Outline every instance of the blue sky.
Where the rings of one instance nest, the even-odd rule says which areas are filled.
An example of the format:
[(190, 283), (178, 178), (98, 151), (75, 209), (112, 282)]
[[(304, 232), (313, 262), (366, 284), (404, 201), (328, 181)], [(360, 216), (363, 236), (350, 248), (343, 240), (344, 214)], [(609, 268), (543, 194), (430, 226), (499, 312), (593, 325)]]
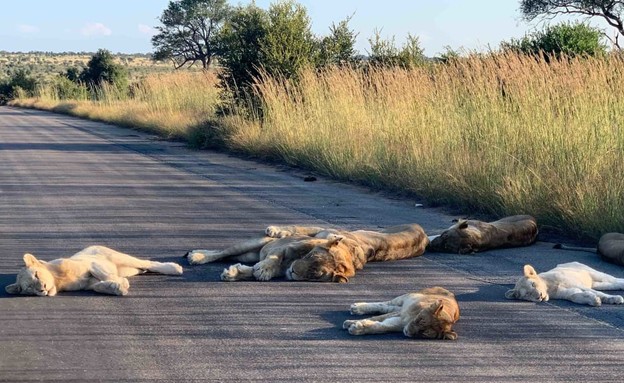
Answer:
[[(308, 10), (312, 20), (313, 31), (320, 35), (328, 33), (330, 25), (354, 13), (350, 26), (359, 33), (357, 48), (364, 55), (369, 47), (368, 41), (377, 27), (385, 38), (395, 36), (398, 46), (403, 42), (408, 33), (419, 36), (426, 55), (432, 56), (444, 51), (444, 47), (486, 50), (488, 46), (497, 47), (500, 41), (522, 36), (536, 26), (521, 21), (518, 0), (299, 0)], [(137, 52), (146, 53), (152, 50), (150, 38), (158, 18), (170, 0), (101, 0), (97, 1), (71, 0), (15, 0), (2, 2), (2, 11), (0, 15), (0, 50), (15, 51), (93, 51), (103, 48), (116, 52), (133, 53)], [(255, 0), (258, 6), (267, 8), (272, 0)], [(233, 5), (246, 4), (251, 1), (230, 1)]]

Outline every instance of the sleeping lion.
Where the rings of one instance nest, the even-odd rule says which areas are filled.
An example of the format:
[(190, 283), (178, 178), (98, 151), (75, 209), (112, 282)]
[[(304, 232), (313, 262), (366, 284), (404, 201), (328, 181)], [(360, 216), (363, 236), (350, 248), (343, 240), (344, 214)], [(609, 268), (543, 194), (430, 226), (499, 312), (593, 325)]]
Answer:
[(554, 248), (569, 250), (584, 251), (596, 253), (599, 255), (602, 260), (619, 265), (624, 265), (624, 234), (620, 233), (613, 232), (604, 234), (600, 237), (597, 248), (579, 247), (560, 244), (555, 244)]
[(505, 297), (509, 299), (517, 299), (535, 302), (547, 301), (551, 299), (562, 299), (571, 301), (575, 303), (595, 306), (599, 306), (603, 303), (608, 304), (624, 304), (624, 298), (619, 295), (609, 295), (597, 290), (624, 290), (624, 278), (618, 278), (596, 270), (579, 262), (571, 262), (557, 265), (554, 269), (538, 274), (531, 265), (524, 265), (524, 276), (517, 281), (514, 288), (507, 291)]
[(8, 285), (5, 289), (8, 294), (15, 294), (45, 296), (53, 296), (62, 291), (91, 290), (101, 293), (116, 295), (124, 295), (128, 294), (129, 284), (127, 278), (146, 271), (171, 275), (179, 275), (183, 273), (182, 267), (175, 263), (165, 263), (140, 259), (103, 246), (90, 246), (68, 258), (60, 258), (48, 262), (39, 260), (31, 254), (25, 254), (23, 258), (25, 266), (17, 275), (16, 283)]
[(392, 332), (402, 332), (409, 337), (421, 336), (422, 338), (457, 340), (457, 334), (451, 327), (459, 320), (460, 312), (458, 304), (453, 293), (441, 287), (433, 287), (402, 295), (387, 302), (355, 303), (351, 305), (350, 314), (355, 315), (378, 313), (384, 314), (365, 319), (355, 320), (346, 320), (343, 324), (343, 328), (348, 330), (353, 335), (378, 334)]
[(534, 217), (527, 215), (518, 215), (507, 217), (491, 223), (475, 220), (460, 220), (438, 236), (432, 236), (428, 251), (461, 254), (466, 254), (498, 248), (525, 246), (535, 243), (538, 233), (538, 226)]
[[(404, 259), (422, 255), (428, 243), (428, 239), (422, 228), (416, 224), (407, 224), (388, 228), (379, 232), (362, 230), (350, 231), (331, 229), (319, 227), (295, 226), (268, 226), (264, 237), (248, 240), (220, 251), (210, 250), (192, 250), (185, 255), (191, 264), (201, 264), (222, 260), (241, 262), (225, 269), (220, 278), (225, 281), (250, 280), (268, 281), (273, 278), (285, 276), (289, 280), (332, 282), (344, 283), (369, 261), (383, 261)], [(253, 263), (252, 267), (241, 263)]]

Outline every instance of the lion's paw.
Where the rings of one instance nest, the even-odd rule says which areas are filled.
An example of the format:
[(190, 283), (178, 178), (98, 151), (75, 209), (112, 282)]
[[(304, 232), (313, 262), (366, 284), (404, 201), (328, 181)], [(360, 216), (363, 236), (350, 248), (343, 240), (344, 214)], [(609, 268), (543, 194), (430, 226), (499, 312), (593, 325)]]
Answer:
[(292, 232), (288, 230), (284, 230), (278, 226), (268, 226), (265, 230), (265, 234), (270, 237), (275, 238), (281, 238), (291, 236), (294, 234)]
[(119, 281), (115, 282), (112, 283), (113, 289), (115, 294), (117, 295), (124, 296), (128, 294), (130, 285), (129, 286), (129, 282), (127, 278), (120, 278)]
[(604, 303), (609, 304), (617, 304), (615, 305), (623, 304), (624, 302), (624, 297), (623, 297), (619, 295), (613, 295), (615, 296), (610, 296), (604, 299), (603, 300)]
[(272, 263), (261, 262), (254, 265), (253, 270), (253, 274), (256, 280), (263, 281), (267, 281), (273, 278), (277, 273), (278, 269)]
[(350, 314), (353, 315), (362, 315), (366, 313), (364, 309), (364, 306), (367, 304), (364, 302), (356, 302), (358, 303), (353, 303), (350, 307)]
[(194, 250), (187, 252), (186, 257), (191, 265), (205, 264), (206, 263), (213, 262), (219, 259), (218, 257), (219, 251), (211, 250)]
[(349, 329), (351, 325), (358, 321), (354, 320), (345, 320), (342, 325), (343, 329)]
[(224, 281), (229, 281), (229, 282), (238, 280), (239, 270), (237, 266), (239, 265), (237, 264), (224, 269), (221, 275), (221, 280)]
[(602, 301), (600, 297), (596, 296), (590, 300), (589, 305), (596, 307), (598, 307), (602, 305)]
[(365, 328), (364, 324), (360, 321), (354, 321), (354, 323), (352, 323), (348, 329), (348, 332), (352, 335), (361, 335), (365, 334)]

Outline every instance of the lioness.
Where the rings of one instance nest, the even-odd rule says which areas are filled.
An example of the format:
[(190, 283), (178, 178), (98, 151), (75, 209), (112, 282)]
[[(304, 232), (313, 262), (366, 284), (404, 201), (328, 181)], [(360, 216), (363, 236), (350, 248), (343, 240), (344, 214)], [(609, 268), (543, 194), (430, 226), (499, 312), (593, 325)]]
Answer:
[(507, 291), (505, 295), (507, 299), (517, 299), (535, 302), (547, 301), (551, 298), (568, 300), (580, 304), (585, 304), (593, 306), (599, 306), (603, 303), (610, 304), (624, 304), (624, 298), (619, 295), (609, 295), (597, 290), (624, 290), (624, 278), (617, 278), (605, 273), (596, 270), (579, 262), (572, 262), (558, 265), (549, 271), (538, 274), (531, 265), (524, 265), (524, 276), (517, 281), (514, 288)]
[(557, 244), (553, 247), (561, 249), (568, 250), (587, 251), (596, 253), (605, 261), (620, 265), (624, 265), (624, 233), (606, 233), (600, 237), (597, 248), (578, 247), (559, 244)]
[(475, 220), (460, 220), (455, 224), (438, 236), (432, 239), (427, 249), (436, 252), (441, 252), (463, 254), (474, 253), (480, 251), (498, 248), (524, 246), (530, 245), (535, 242), (538, 232), (537, 222), (532, 216), (526, 215), (518, 215), (508, 217), (492, 222), (486, 222)]
[(68, 258), (60, 258), (48, 262), (40, 260), (28, 253), (23, 256), (25, 266), (17, 275), (16, 283), (8, 285), (5, 289), (7, 293), (42, 296), (54, 296), (61, 291), (92, 290), (100, 293), (116, 295), (124, 295), (128, 293), (129, 283), (126, 278), (147, 271), (171, 275), (180, 275), (183, 271), (182, 267), (175, 263), (164, 263), (140, 259), (103, 246), (90, 246)]
[(346, 320), (343, 324), (343, 328), (348, 330), (351, 335), (377, 334), (391, 332), (402, 332), (409, 337), (422, 336), (423, 338), (457, 340), (457, 333), (451, 329), (453, 325), (459, 320), (460, 312), (458, 304), (453, 293), (441, 287), (433, 287), (402, 295), (387, 302), (355, 303), (351, 305), (350, 310), (351, 315), (358, 315), (376, 313), (384, 313), (384, 315), (374, 316), (366, 319), (356, 320)]
[(264, 281), (283, 276), (290, 280), (323, 281), (344, 283), (369, 261), (381, 261), (403, 259), (422, 255), (428, 243), (428, 239), (422, 228), (416, 224), (407, 224), (388, 228), (379, 232), (362, 230), (348, 231), (318, 227), (296, 226), (269, 226), (265, 231), (265, 237), (249, 240), (220, 251), (208, 250), (192, 250), (185, 255), (191, 264), (201, 264), (226, 259), (247, 263), (256, 263), (252, 266), (247, 266), (240, 263), (231, 266), (223, 271), (221, 279), (225, 281), (248, 280), (253, 279)]

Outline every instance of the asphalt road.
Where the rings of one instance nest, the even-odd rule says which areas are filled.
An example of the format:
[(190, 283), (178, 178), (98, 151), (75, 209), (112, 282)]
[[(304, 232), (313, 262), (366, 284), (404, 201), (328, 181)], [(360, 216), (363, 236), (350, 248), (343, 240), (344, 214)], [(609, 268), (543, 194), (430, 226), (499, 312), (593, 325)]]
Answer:
[[(437, 382), (530, 381), (621, 382), (624, 371), (624, 306), (585, 307), (559, 301), (538, 304), (506, 300), (503, 295), (519, 276), (523, 265), (530, 262), (540, 271), (575, 259), (622, 278), (624, 269), (602, 262), (593, 254), (553, 250), (550, 243), (539, 242), (528, 248), (493, 251), (476, 255), (427, 254), (412, 260), (369, 264), (346, 285), (280, 281), (224, 283), (217, 278), (226, 263), (189, 267), (179, 256), (193, 248), (221, 248), (258, 233), (269, 224), (315, 224), (374, 229), (414, 221), (433, 234), (450, 225), (453, 215), (414, 204), (427, 202), (394, 198), (321, 178), (314, 182), (303, 182), (305, 172), (238, 159), (221, 153), (189, 151), (182, 144), (158, 140), (149, 135), (104, 124), (47, 113), (1, 107), (0, 116), (0, 381), (164, 381), (183, 382), (204, 381)], [(89, 292), (63, 293), (55, 297), (12, 297), (3, 288), (14, 280), (25, 251), (47, 260), (72, 254), (90, 244), (101, 244), (139, 256), (183, 263), (186, 272), (181, 276), (142, 275), (132, 278), (128, 297), (104, 296)], [(463, 314), (456, 327), (458, 341), (411, 340), (400, 334), (353, 337), (340, 328), (353, 301), (389, 299), (406, 292), (435, 285), (443, 286), (456, 293)]]

